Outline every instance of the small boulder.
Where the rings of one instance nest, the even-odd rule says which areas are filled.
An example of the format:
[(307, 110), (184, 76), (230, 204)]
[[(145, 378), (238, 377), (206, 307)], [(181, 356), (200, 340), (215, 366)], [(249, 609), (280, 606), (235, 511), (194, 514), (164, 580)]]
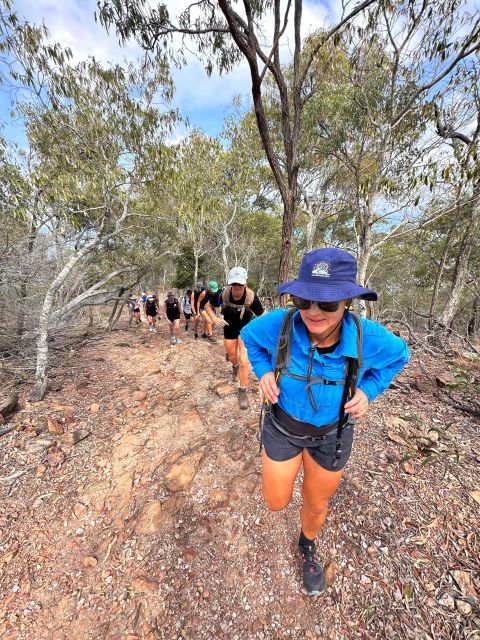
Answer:
[(196, 474), (201, 461), (203, 459), (205, 452), (205, 447), (183, 456), (171, 466), (165, 477), (165, 484), (167, 489), (173, 492), (181, 491), (187, 488), (192, 482)]
[(435, 380), (437, 385), (441, 388), (444, 388), (455, 384), (456, 380), (454, 375), (448, 372), (445, 372), (440, 375), (436, 376)]
[(226, 506), (228, 502), (228, 498), (226, 494), (222, 491), (217, 489), (211, 492), (209, 498), (209, 505), (211, 509), (216, 508), (221, 508)]
[(83, 564), (85, 568), (92, 568), (96, 567), (98, 563), (98, 559), (96, 557), (92, 556), (88, 556), (83, 559)]
[(138, 390), (133, 393), (133, 400), (141, 402), (145, 400), (147, 396), (147, 393), (144, 391)]
[(48, 432), (56, 434), (60, 434), (64, 433), (64, 431), (63, 427), (56, 419), (52, 417), (48, 417), (47, 420)]
[(66, 444), (70, 446), (74, 446), (75, 445), (90, 435), (90, 431), (86, 429), (79, 429), (72, 432), (64, 434), (61, 440)]
[(148, 578), (144, 576), (138, 576), (132, 579), (132, 585), (133, 589), (137, 592), (154, 592), (158, 590), (158, 582), (154, 580)]
[(90, 412), (93, 414), (97, 414), (100, 409), (100, 405), (97, 403), (92, 403), (90, 407)]
[(87, 513), (88, 511), (87, 507), (83, 504), (79, 502), (74, 505), (73, 510), (76, 518), (79, 519), (83, 518)]
[(147, 503), (137, 519), (135, 530), (137, 534), (141, 534), (150, 535), (155, 533), (160, 529), (162, 521), (161, 520), (161, 504), (158, 500), (153, 502)]
[(19, 398), (18, 394), (13, 394), (5, 397), (0, 400), (0, 416), (5, 419), (12, 414), (17, 411), (19, 402)]
[(60, 467), (63, 463), (65, 459), (65, 454), (60, 450), (54, 450), (54, 451), (48, 454), (47, 456), (47, 460), (48, 464), (52, 467)]
[(237, 387), (232, 384), (226, 383), (216, 387), (215, 391), (216, 395), (220, 397), (221, 398), (237, 393), (238, 389)]

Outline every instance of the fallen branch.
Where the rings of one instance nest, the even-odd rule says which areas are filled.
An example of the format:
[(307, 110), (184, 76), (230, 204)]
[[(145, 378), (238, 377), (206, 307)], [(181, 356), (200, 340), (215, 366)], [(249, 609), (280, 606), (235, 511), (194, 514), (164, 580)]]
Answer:
[(441, 400), (464, 412), (475, 416), (480, 418), (480, 407), (478, 408), (464, 404), (453, 398), (449, 393), (437, 391), (434, 395)]
[(13, 473), (10, 476), (0, 477), (0, 482), (11, 482), (15, 480), (28, 472), (32, 467), (28, 467), (25, 469), (23, 469)]

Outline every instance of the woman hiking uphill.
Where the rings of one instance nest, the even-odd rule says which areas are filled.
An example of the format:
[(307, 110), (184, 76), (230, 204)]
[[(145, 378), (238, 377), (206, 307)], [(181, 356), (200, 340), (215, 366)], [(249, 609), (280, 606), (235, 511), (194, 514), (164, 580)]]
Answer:
[(207, 285), (206, 290), (202, 291), (198, 299), (197, 308), (203, 322), (204, 331), (200, 337), (207, 339), (211, 342), (217, 342), (216, 338), (213, 335), (212, 322), (209, 315), (205, 310), (205, 306), (211, 296), (212, 296), (218, 292), (218, 285), (216, 281), (210, 281)]
[[(406, 344), (378, 323), (358, 317), (347, 310), (353, 297), (376, 301), (376, 292), (356, 285), (356, 260), (348, 253), (338, 249), (322, 249), (309, 252), (302, 260), (298, 279), (278, 286), (279, 294), (291, 294), (295, 308), (279, 309), (251, 322), (241, 332), (249, 359), (259, 380), (260, 393), (265, 402), (266, 411), (262, 434), (262, 484), (264, 498), (269, 509), (276, 511), (284, 509), (290, 501), (295, 479), (302, 464), (304, 473), (302, 489), (303, 502), (300, 513), (299, 550), (303, 559), (303, 582), (308, 595), (319, 595), (326, 587), (322, 565), (317, 553), (315, 539), (326, 519), (328, 502), (337, 489), (351, 452), (355, 421), (366, 413), (371, 402), (387, 388), (394, 377), (408, 361), (409, 353)], [(279, 336), (281, 349), (276, 353)]]
[[(216, 294), (211, 296), (205, 308), (213, 324), (223, 327), (224, 333), (224, 345), (229, 360), (232, 364), (232, 378), (235, 383), (240, 377), (239, 396), (239, 405), (241, 410), (248, 409), (249, 405), (247, 394), (247, 387), (250, 367), (246, 350), (240, 338), (240, 331), (252, 319), (253, 315), (261, 316), (264, 312), (261, 302), (253, 291), (246, 286), (247, 280), (247, 271), (241, 267), (235, 267), (228, 273), (228, 285)], [(216, 318), (214, 308), (220, 307), (224, 318)]]
[(168, 323), (171, 344), (173, 345), (181, 343), (179, 336), (180, 319), (183, 312), (181, 304), (171, 291), (167, 293), (167, 298), (164, 302), (163, 312), (164, 316)]
[(157, 316), (160, 311), (158, 304), (158, 300), (156, 295), (151, 294), (147, 296), (144, 306), (144, 312), (147, 318), (148, 323), (149, 327), (149, 332), (156, 333), (156, 328), (155, 328)]

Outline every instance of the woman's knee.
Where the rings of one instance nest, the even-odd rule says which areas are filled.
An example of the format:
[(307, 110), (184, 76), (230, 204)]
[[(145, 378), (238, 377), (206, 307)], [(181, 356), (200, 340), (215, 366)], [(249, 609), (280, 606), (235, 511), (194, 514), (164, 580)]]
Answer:
[(318, 517), (325, 515), (327, 513), (329, 501), (327, 500), (312, 501), (308, 499), (303, 494), (303, 503), (305, 507), (313, 516)]
[(264, 494), (264, 500), (266, 505), (269, 510), (273, 512), (277, 512), (281, 511), (287, 507), (290, 501), (291, 497), (290, 495), (287, 499), (281, 499), (277, 497), (269, 497)]

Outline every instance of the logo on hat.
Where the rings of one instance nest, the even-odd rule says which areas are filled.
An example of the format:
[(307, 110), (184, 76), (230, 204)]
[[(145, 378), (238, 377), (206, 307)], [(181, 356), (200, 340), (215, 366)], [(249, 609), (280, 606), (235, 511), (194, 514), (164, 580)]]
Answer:
[(315, 264), (312, 270), (312, 275), (315, 276), (330, 278), (330, 264), (327, 262), (323, 262), (323, 261)]

